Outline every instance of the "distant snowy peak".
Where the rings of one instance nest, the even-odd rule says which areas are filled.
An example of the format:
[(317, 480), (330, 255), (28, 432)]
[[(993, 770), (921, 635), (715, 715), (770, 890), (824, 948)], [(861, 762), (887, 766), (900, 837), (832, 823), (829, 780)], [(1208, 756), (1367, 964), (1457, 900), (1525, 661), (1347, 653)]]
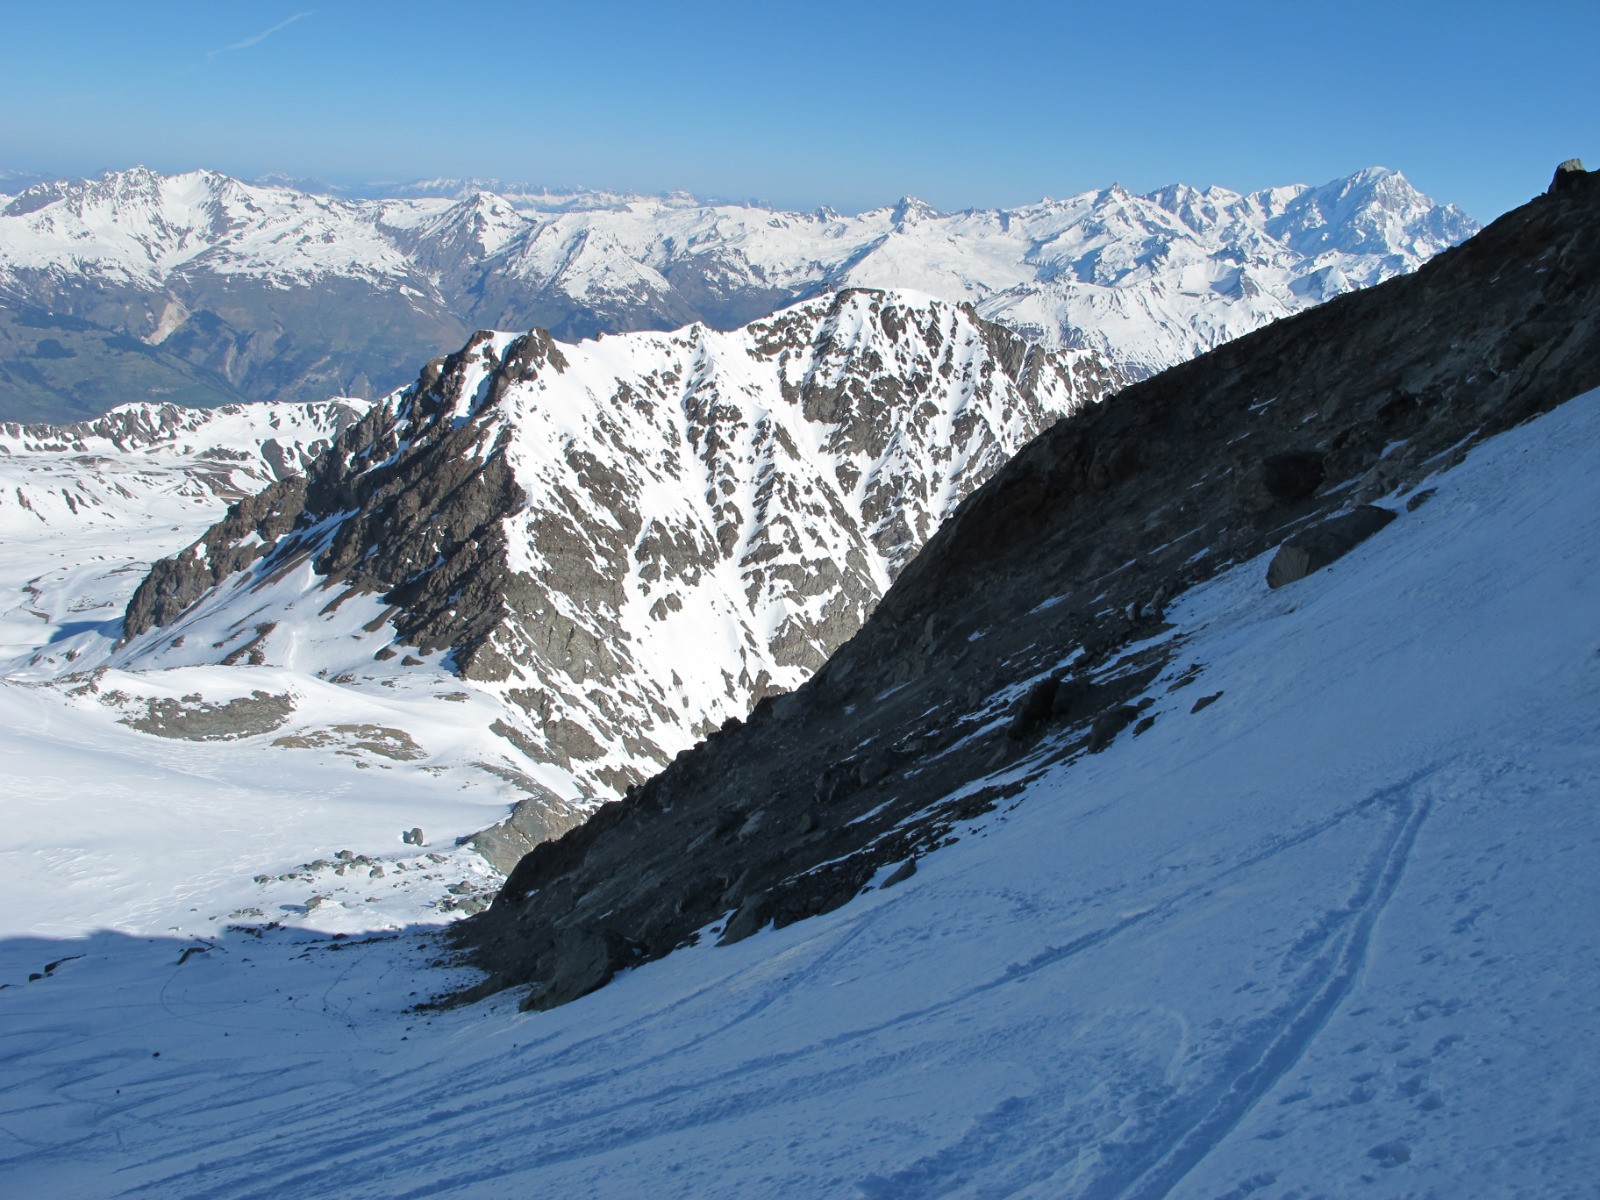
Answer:
[[(1094, 354), (1046, 352), (958, 307), (918, 295), (854, 290), (806, 302), (744, 329), (723, 333), (701, 326), (562, 344), (543, 334), (480, 334), (342, 435), (304, 480), (290, 479), (243, 504), (192, 548), (158, 565), (129, 606), (122, 667), (188, 666), (232, 651), (216, 630), (261, 631), (255, 650), (265, 664), (325, 643), (324, 672), (354, 675), (398, 654), (432, 656), (507, 701), (507, 731), (527, 753), (605, 787), (639, 778), (765, 693), (796, 686), (860, 625), (901, 567), (963, 498), (1042, 428), (1121, 383)], [(349, 594), (381, 598), (384, 620), (332, 640), (319, 632)]]
[[(1019, 208), (942, 213), (912, 197), (862, 214), (782, 213), (759, 205), (582, 192), (497, 194), (481, 181), (430, 181), (394, 198), (344, 198), (244, 183), (206, 170), (168, 177), (138, 167), (94, 179), (32, 186), (0, 210), (0, 294), (95, 321), (170, 346), (245, 395), (278, 395), (328, 379), (326, 364), (348, 361), (332, 378), (398, 381), (399, 350), (370, 341), (374, 326), (436, 346), (446, 331), (540, 325), (566, 338), (701, 322), (732, 329), (799, 299), (855, 286), (909, 288), (978, 307), (982, 315), (1050, 347), (1092, 347), (1131, 375), (1156, 371), (1335, 294), (1406, 272), (1476, 229), (1459, 209), (1433, 203), (1396, 172), (1372, 167), (1321, 187), (1278, 187), (1248, 194), (1175, 185), (1141, 196), (1117, 186)], [(268, 359), (246, 341), (262, 327), (286, 330), (282, 345)], [(323, 368), (289, 371), (282, 364), (309, 346), (326, 352), (305, 357)], [(134, 290), (122, 307), (108, 306), (106, 288)], [(317, 289), (317, 301), (295, 306), (293, 295)]]
[(1477, 225), (1452, 205), (1438, 206), (1413, 187), (1400, 173), (1376, 167), (1322, 187), (1303, 191), (1285, 206), (1283, 213), (1267, 222), (1267, 231), (1309, 258), (1328, 251), (1373, 255), (1396, 255), (1408, 260), (1423, 260), (1463, 240), (1477, 230)]

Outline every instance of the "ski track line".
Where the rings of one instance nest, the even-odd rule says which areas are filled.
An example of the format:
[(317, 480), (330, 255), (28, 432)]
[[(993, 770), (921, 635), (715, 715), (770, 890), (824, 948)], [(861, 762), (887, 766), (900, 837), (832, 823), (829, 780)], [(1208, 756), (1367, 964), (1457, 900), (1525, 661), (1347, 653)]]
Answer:
[[(1429, 806), (1426, 802), (1408, 804), (1395, 815), (1392, 834), (1375, 847), (1347, 906), (1319, 921), (1325, 949), (1315, 957), (1278, 1016), (1253, 1023), (1265, 1027), (1265, 1044), (1243, 1040), (1222, 1055), (1223, 1070), (1238, 1064), (1231, 1080), (1198, 1096), (1151, 1097), (1158, 1127), (1138, 1142), (1102, 1145), (1101, 1154), (1117, 1161), (1103, 1165), (1097, 1179), (1077, 1165), (1063, 1168), (1056, 1150), (1063, 1142), (1062, 1109), (1067, 1106), (1045, 1097), (1011, 1098), (981, 1117), (966, 1137), (887, 1177), (873, 1176), (861, 1182), (861, 1192), (875, 1200), (910, 1200), (952, 1194), (971, 1184), (971, 1164), (982, 1163), (989, 1181), (980, 1194), (997, 1198), (1021, 1194), (1072, 1195), (1083, 1200), (1156, 1200), (1163, 1197), (1217, 1145), (1300, 1057), (1348, 992), (1364, 960), (1373, 927), (1393, 893)], [(1403, 798), (1435, 770), (1431, 766), (1369, 796), (1356, 809)], [(996, 1164), (1012, 1164), (1003, 1181), (996, 1179)], [(1300, 957), (1304, 953), (1298, 940), (1285, 957)], [(1078, 1178), (1062, 1183), (1064, 1171)], [(1242, 862), (1223, 876), (1248, 865)]]
[[(712, 1124), (770, 1100), (771, 1086), (763, 1079), (897, 1029), (913, 1027), (946, 1010), (1044, 971), (1139, 927), (1165, 920), (1227, 879), (1309, 841), (1405, 791), (1433, 768), (1428, 768), (1292, 834), (1268, 840), (1257, 851), (1143, 911), (1006, 968), (1002, 973), (935, 1004), (795, 1050), (749, 1059), (704, 1078), (658, 1085), (644, 1095), (575, 1112), (570, 1102), (615, 1083), (619, 1070), (598, 1071), (554, 1084), (530, 1075), (519, 1057), (489, 1078), (481, 1076), (434, 1094), (436, 1101), (457, 1102), (447, 1109), (437, 1104), (428, 1115), (425, 1143), (421, 1145), (415, 1114), (385, 1114), (365, 1125), (359, 1147), (338, 1136), (324, 1154), (313, 1155), (303, 1140), (290, 1152), (296, 1161), (319, 1160), (319, 1169), (286, 1178), (279, 1168), (265, 1166), (215, 1192), (183, 1193), (198, 1196), (270, 1196), (291, 1183), (310, 1189), (327, 1178), (328, 1157), (338, 1157), (344, 1170), (383, 1168), (427, 1171), (437, 1140), (458, 1137), (470, 1141), (470, 1131), (492, 1115), (519, 1111), (523, 1134), (549, 1137), (638, 1113), (637, 1124), (612, 1125), (564, 1144), (562, 1153), (541, 1155), (539, 1161), (552, 1164), (586, 1157), (650, 1136)], [(904, 1050), (789, 1080), (784, 1102), (827, 1091), (844, 1082), (873, 1079)], [(535, 1070), (585, 1058), (629, 1032), (619, 1029), (566, 1046), (553, 1060), (529, 1064)], [(759, 1013), (797, 984), (786, 979), (721, 1027), (727, 1029)], [(142, 1185), (137, 1191), (171, 1196), (182, 1181), (207, 1172), (203, 1166)], [(347, 1111), (349, 1098), (340, 1095), (298, 1110), (302, 1118)], [(675, 1059), (684, 1047), (675, 1047), (626, 1066), (629, 1074)], [(667, 1116), (659, 1108), (687, 1096), (697, 1102), (690, 1111)], [(483, 1180), (527, 1169), (525, 1158), (483, 1173)], [(560, 1114), (531, 1124), (528, 1115), (550, 1107), (551, 1099), (563, 1101)], [(847, 939), (860, 935), (876, 916), (865, 913)], [(823, 954), (812, 971), (843, 949), (842, 942)], [(387, 1082), (400, 1083), (410, 1071), (404, 1069)], [(240, 1187), (267, 1187), (265, 1191), (240, 1192)], [(179, 1156), (175, 1153), (156, 1157), (150, 1163)], [(703, 993), (672, 1004), (674, 1009)]]
[[(1420, 831), (1431, 811), (1432, 801), (1424, 797), (1413, 802), (1374, 874), (1366, 883), (1353, 924), (1328, 954), (1308, 971), (1308, 996), (1288, 1011), (1286, 1019), (1256, 1057), (1229, 1084), (1197, 1122), (1178, 1132), (1163, 1155), (1129, 1182), (1084, 1193), (1084, 1200), (1115, 1197), (1119, 1200), (1158, 1200), (1166, 1196), (1236, 1128), (1257, 1103), (1302, 1057), (1351, 990), (1364, 965), (1376, 926), (1397, 889)], [(1398, 786), (1410, 792), (1431, 769)]]

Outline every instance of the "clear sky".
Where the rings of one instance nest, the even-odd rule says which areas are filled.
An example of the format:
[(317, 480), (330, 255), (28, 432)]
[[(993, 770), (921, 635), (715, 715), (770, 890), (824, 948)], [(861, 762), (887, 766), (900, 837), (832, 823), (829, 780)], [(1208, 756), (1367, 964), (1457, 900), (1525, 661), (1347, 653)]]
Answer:
[(1173, 181), (1247, 189), (1291, 182), (1320, 183), (1371, 164), (1402, 169), (1419, 188), (1486, 221), (1543, 189), (1558, 161), (1576, 155), (1600, 167), (1600, 1), (1506, 4), (1347, 0), (1056, 3), (845, 0), (514, 3), (509, 0), (299, 0), (10, 3), (0, 4), (0, 169), (76, 175), (141, 163), (165, 172), (207, 166), (247, 178), (274, 171), (343, 183), (451, 176), (762, 199), (787, 207), (859, 210), (913, 194), (943, 209), (1013, 205), (1119, 182), (1141, 192)]

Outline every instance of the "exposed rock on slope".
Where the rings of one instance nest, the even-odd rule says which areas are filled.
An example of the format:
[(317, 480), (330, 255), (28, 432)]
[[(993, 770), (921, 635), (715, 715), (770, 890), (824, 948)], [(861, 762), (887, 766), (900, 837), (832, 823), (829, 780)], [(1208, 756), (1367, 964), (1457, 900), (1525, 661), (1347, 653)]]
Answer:
[(542, 333), (476, 335), (460, 353), (429, 365), (415, 386), (378, 407), (309, 470), (240, 503), (193, 547), (158, 564), (130, 602), (118, 666), (182, 665), (233, 651), (229, 638), (255, 628), (251, 659), (270, 664), (304, 653), (319, 626), (352, 596), (380, 596), (387, 610), (340, 641), (345, 659), (320, 663), (324, 673), (357, 671), (374, 657), (433, 656), (507, 702), (501, 732), (532, 757), (619, 791), (764, 694), (796, 686), (854, 631), (913, 553), (962, 499), (1032, 435), (1119, 381), (1091, 352), (1045, 352), (961, 308), (910, 295), (851, 291), (805, 303), (739, 331), (625, 335), (567, 346)]
[(1027, 775), (1001, 793), (980, 782), (998, 767), (1091, 753), (1119, 737), (1137, 736), (1150, 717), (1149, 683), (1182, 650), (1163, 635), (1162, 606), (1173, 595), (1337, 512), (1413, 487), (1479, 440), (1600, 384), (1600, 178), (1575, 177), (1409, 276), (1294, 317), (1121, 393), (1116, 403), (1086, 410), (1046, 431), (964, 504), (901, 575), (866, 626), (798, 693), (760, 705), (745, 726), (726, 729), (564, 838), (536, 847), (513, 872), (492, 909), (459, 933), (489, 978), (475, 994), (527, 983), (529, 1007), (559, 1005), (604, 984), (617, 971), (712, 932), (726, 941), (842, 906), (884, 867), (935, 850), (955, 827), (1023, 791)]
[(440, 347), (459, 345), (470, 329), (546, 327), (562, 337), (680, 326), (695, 320), (730, 329), (803, 298), (849, 287), (908, 287), (962, 303), (1046, 346), (1096, 349), (1136, 378), (1331, 296), (1411, 269), (1475, 228), (1461, 212), (1423, 197), (1398, 172), (1371, 168), (1320, 187), (1292, 186), (1251, 193), (1177, 185), (1140, 197), (1117, 186), (1009, 210), (941, 214), (912, 199), (854, 216), (699, 203), (687, 197), (505, 197), (478, 191), (451, 198), (349, 200), (239, 182), (209, 171), (167, 177), (142, 169), (34, 186), (0, 206), (0, 415), (61, 420), (97, 412), (130, 390), (182, 402), (381, 394), (405, 381), (413, 364)]

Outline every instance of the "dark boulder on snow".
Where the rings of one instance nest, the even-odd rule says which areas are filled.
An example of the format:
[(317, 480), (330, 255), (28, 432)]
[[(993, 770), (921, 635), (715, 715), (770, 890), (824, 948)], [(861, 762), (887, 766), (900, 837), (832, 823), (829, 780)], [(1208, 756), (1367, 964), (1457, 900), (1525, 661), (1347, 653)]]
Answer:
[(1121, 705), (1100, 714), (1092, 724), (1088, 741), (1088, 748), (1091, 753), (1097, 753), (1109, 747), (1119, 733), (1137, 719), (1140, 710), (1130, 705)]
[(568, 940), (562, 945), (558, 963), (549, 983), (530, 992), (521, 1003), (522, 1011), (542, 1011), (567, 1003), (599, 988), (612, 979), (617, 972), (639, 961), (643, 955), (643, 949), (613, 929)]
[(886, 889), (892, 887), (913, 877), (917, 871), (917, 863), (915, 858), (910, 858), (892, 872), (882, 881), (881, 888)]
[(1297, 581), (1333, 563), (1392, 522), (1398, 514), (1376, 505), (1364, 505), (1351, 512), (1330, 518), (1294, 535), (1282, 544), (1268, 566), (1267, 585), (1275, 589)]
[(1054, 701), (1062, 682), (1059, 676), (1051, 676), (1032, 685), (1014, 705), (1007, 731), (1009, 737), (1014, 740), (1022, 740), (1030, 736), (1051, 714)]

